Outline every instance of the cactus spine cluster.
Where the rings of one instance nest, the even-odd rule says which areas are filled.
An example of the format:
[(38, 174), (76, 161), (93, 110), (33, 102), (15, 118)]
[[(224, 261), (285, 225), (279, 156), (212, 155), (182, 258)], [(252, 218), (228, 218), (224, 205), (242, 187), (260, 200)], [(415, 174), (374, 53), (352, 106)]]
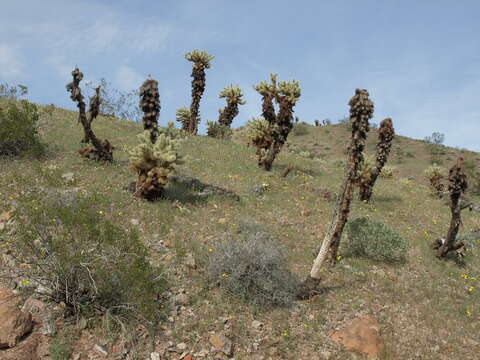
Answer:
[(192, 85), (191, 96), (190, 117), (185, 129), (187, 131), (192, 134), (197, 134), (198, 129), (198, 125), (200, 121), (199, 111), (200, 101), (205, 89), (205, 69), (210, 68), (210, 62), (214, 57), (205, 51), (199, 51), (195, 49), (185, 55), (186, 60), (193, 62), (192, 72), (191, 74), (192, 80), (191, 87)]
[(359, 177), (360, 197), (361, 201), (369, 201), (373, 193), (373, 188), (376, 181), (381, 172), (383, 167), (387, 161), (392, 146), (392, 142), (395, 134), (392, 121), (389, 117), (381, 121), (378, 136), (378, 140), (376, 152), (375, 166), (367, 164), (367, 159), (364, 159), (364, 162), (361, 167), (363, 171), (362, 170)]
[[(301, 94), (299, 82), (295, 80), (288, 82), (282, 81), (277, 84), (277, 74), (271, 74), (271, 83), (263, 81), (253, 88), (262, 95), (262, 113), (263, 119), (253, 119), (249, 122), (250, 126), (249, 135), (251, 142), (257, 147), (258, 165), (268, 171), (271, 170), (272, 164), (275, 158), (278, 154), (285, 143), (289, 134), (293, 127), (293, 109)], [(277, 114), (273, 103), (275, 101), (278, 105), (279, 109)]]
[(464, 246), (463, 242), (455, 243), (455, 242), (461, 222), (461, 215), (462, 207), (460, 201), (461, 196), (464, 194), (468, 186), (467, 177), (464, 171), (463, 158), (459, 158), (449, 171), (449, 183), (448, 190), (450, 194), (450, 198), (451, 220), (448, 232), (445, 240), (436, 246), (434, 245), (434, 249), (437, 249), (437, 258), (444, 258), (448, 252), (458, 250)]
[(151, 142), (155, 144), (158, 133), (158, 121), (161, 107), (158, 86), (158, 82), (149, 76), (142, 85), (139, 90), (140, 100), (139, 104), (144, 114), (143, 119), (144, 130), (148, 131), (150, 132)]
[(87, 146), (78, 150), (78, 151), (82, 157), (88, 158), (99, 161), (113, 161), (113, 150), (114, 148), (107, 139), (101, 140), (96, 137), (91, 127), (92, 121), (98, 116), (101, 102), (100, 95), (100, 85), (95, 90), (95, 95), (90, 100), (89, 109), (87, 113), (86, 106), (80, 87), (80, 83), (83, 78), (83, 73), (76, 67), (71, 73), (73, 81), (66, 85), (67, 90), (71, 93), (70, 98), (76, 103), (79, 110), (79, 121), (82, 125), (84, 130), (84, 137), (81, 142), (84, 143), (90, 143), (94, 147)]
[(318, 255), (311, 270), (310, 277), (317, 280), (320, 279), (320, 272), (322, 264), (329, 254), (332, 261), (336, 263), (337, 252), (344, 227), (347, 222), (355, 184), (357, 179), (359, 167), (363, 161), (363, 151), (365, 147), (366, 139), (369, 128), (369, 119), (373, 117), (374, 106), (373, 102), (369, 99), (369, 94), (367, 90), (363, 89), (356, 89), (355, 94), (349, 102), (350, 110), (350, 119), (352, 130), (350, 144), (348, 148), (348, 166), (345, 179), (340, 192), (335, 209), (332, 223), (324, 239)]

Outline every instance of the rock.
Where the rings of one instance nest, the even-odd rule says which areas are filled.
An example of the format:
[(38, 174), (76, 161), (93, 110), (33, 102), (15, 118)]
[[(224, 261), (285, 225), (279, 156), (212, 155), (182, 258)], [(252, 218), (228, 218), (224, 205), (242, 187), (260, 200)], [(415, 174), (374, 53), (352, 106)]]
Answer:
[(30, 336), (13, 348), (5, 350), (0, 350), (0, 358), (3, 360), (40, 360), (42, 355), (38, 348), (42, 345), (39, 336), (32, 335)]
[(177, 344), (177, 349), (182, 350), (182, 351), (186, 350), (187, 346), (186, 343), (182, 342), (182, 343)]
[(150, 355), (150, 359), (153, 360), (160, 360), (160, 354), (157, 352), (152, 352)]
[(0, 348), (10, 347), (14, 347), (21, 338), (26, 334), (31, 331), (33, 327), (32, 316), (29, 312), (24, 312), (19, 309), (20, 299), (11, 291), (4, 288), (0, 288)]
[(139, 225), (139, 220), (137, 219), (131, 219), (131, 221), (130, 221), (132, 225), (136, 225), (135, 226)]
[(231, 356), (233, 352), (233, 345), (232, 341), (222, 334), (213, 334), (209, 337), (209, 341), (213, 346), (216, 351), (224, 352), (223, 353), (228, 356)]
[(331, 332), (329, 336), (335, 342), (344, 345), (347, 350), (359, 352), (365, 354), (369, 357), (377, 357), (383, 347), (383, 341), (380, 336), (379, 332), (380, 328), (376, 319), (372, 316), (366, 316), (355, 319), (342, 329), (340, 330)]
[(257, 320), (252, 321), (252, 324), (251, 324), (253, 328), (258, 330), (262, 328), (263, 327), (263, 323)]

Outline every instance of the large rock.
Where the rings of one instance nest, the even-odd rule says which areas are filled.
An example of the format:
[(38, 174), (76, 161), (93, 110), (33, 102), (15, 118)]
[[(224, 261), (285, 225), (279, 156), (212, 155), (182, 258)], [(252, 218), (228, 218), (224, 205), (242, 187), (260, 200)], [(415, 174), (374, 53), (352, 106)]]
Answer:
[(33, 327), (32, 316), (29, 312), (24, 312), (20, 310), (20, 299), (11, 291), (4, 288), (0, 288), (0, 348), (14, 347), (23, 336), (32, 330)]
[(330, 333), (330, 338), (334, 341), (343, 345), (347, 349), (351, 351), (356, 351), (365, 354), (369, 357), (374, 358), (378, 356), (383, 347), (383, 341), (380, 336), (380, 328), (376, 319), (371, 316), (366, 316), (355, 319), (345, 327), (338, 331), (334, 331)]

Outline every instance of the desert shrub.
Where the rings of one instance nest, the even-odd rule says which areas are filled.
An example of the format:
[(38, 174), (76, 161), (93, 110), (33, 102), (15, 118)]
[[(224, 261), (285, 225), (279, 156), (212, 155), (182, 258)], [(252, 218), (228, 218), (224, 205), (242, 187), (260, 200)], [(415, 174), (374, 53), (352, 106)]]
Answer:
[(442, 195), (444, 190), (445, 186), (442, 182), (446, 174), (446, 170), (443, 168), (435, 164), (433, 164), (426, 169), (424, 173), (430, 183), (430, 187), (434, 195), (438, 196)]
[(347, 228), (348, 240), (345, 244), (348, 253), (357, 256), (368, 258), (376, 261), (387, 262), (400, 262), (405, 260), (408, 246), (406, 240), (402, 238), (399, 234), (381, 222), (370, 220), (366, 218), (357, 218), (347, 223)]
[(309, 125), (303, 122), (298, 122), (300, 123), (297, 123), (293, 126), (292, 133), (293, 136), (300, 136), (307, 135), (309, 132)]
[(101, 314), (125, 323), (136, 320), (146, 325), (155, 323), (161, 318), (160, 301), (167, 284), (162, 274), (162, 269), (151, 265), (148, 258), (148, 251), (135, 231), (124, 229), (107, 220), (99, 205), (106, 202), (96, 194), (86, 197), (56, 192), (26, 196), (15, 214), (21, 224), (17, 229), (11, 248), (14, 258), (24, 265), (11, 269), (18, 278), (23, 278), (31, 287), (32, 291), (48, 297), (55, 302), (64, 302), (67, 315), (88, 316), (95, 314)]
[(239, 297), (244, 300), (259, 306), (287, 306), (295, 300), (299, 280), (289, 271), (284, 249), (276, 241), (272, 240), (268, 232), (263, 228), (251, 223), (244, 223), (239, 226), (239, 234), (230, 236), (216, 244), (214, 250), (208, 254), (206, 275), (209, 283), (216, 284), (228, 292)]
[(223, 125), (218, 122), (214, 121), (207, 121), (207, 135), (218, 139), (227, 139), (231, 138), (232, 134), (232, 131), (230, 127), (226, 125)]
[(31, 103), (26, 100), (22, 100), (19, 102), (14, 102), (10, 101), (0, 104), (0, 155), (19, 155), (25, 153), (30, 153), (37, 157), (45, 154), (45, 145), (40, 141), (37, 129), (37, 124), (39, 117), (38, 109), (36, 105)]
[(392, 178), (395, 168), (390, 166), (384, 166), (381, 171), (380, 175), (383, 177), (388, 178)]
[(410, 158), (414, 158), (416, 157), (415, 153), (411, 152), (407, 151), (409, 152), (405, 152), (405, 156)]
[(468, 253), (477, 249), (480, 247), (480, 229), (475, 231), (470, 232), (466, 232), (459, 235), (456, 237), (457, 242), (463, 242), (468, 254)]
[(20, 96), (24, 96), (28, 94), (28, 87), (24, 85), (19, 84), (15, 86), (10, 85), (7, 83), (0, 83), (0, 100), (2, 100), (17, 101)]

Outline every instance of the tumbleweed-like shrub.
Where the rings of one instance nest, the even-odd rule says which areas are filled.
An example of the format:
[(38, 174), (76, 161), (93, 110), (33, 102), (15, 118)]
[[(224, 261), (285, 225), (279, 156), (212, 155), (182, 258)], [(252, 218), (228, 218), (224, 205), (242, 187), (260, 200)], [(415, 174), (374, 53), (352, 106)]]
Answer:
[(218, 285), (226, 291), (246, 301), (259, 306), (288, 306), (295, 300), (299, 283), (298, 279), (289, 271), (284, 249), (278, 242), (274, 241), (264, 229), (255, 224), (247, 223), (240, 226), (240, 234), (229, 236), (215, 244), (213, 251), (209, 253), (206, 266), (206, 275), (209, 283)]

